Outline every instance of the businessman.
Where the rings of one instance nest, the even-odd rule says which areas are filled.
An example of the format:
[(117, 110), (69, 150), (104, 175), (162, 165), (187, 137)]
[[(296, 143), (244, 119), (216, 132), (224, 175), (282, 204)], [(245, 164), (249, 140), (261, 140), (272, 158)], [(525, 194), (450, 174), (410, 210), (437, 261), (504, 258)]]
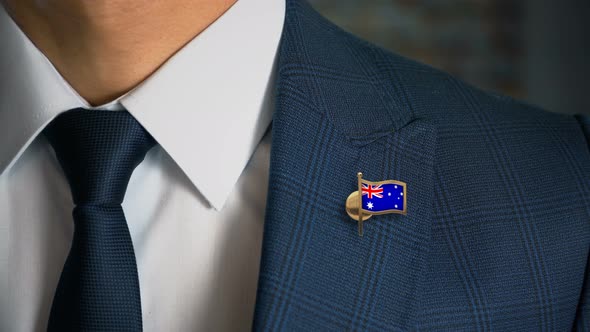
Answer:
[[(585, 117), (551, 113), (512, 99), (480, 90), (435, 69), (388, 52), (344, 32), (314, 11), (304, 0), (183, 0), (155, 1), (3, 0), (0, 16), (0, 331), (329, 331), (352, 330), (383, 331), (447, 330), (486, 331), (590, 331), (588, 256), (590, 245), (590, 121)], [(407, 183), (407, 213), (376, 215), (365, 222), (361, 238), (343, 203), (357, 188), (357, 171), (370, 181), (397, 180)]]

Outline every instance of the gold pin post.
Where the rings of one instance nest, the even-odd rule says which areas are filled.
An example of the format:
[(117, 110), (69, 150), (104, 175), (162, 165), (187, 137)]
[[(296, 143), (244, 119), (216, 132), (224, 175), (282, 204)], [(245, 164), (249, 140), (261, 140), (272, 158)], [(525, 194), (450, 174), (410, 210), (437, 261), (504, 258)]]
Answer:
[(348, 197), (345, 204), (347, 214), (354, 220), (358, 221), (358, 230), (359, 236), (363, 237), (363, 224), (365, 220), (371, 218), (372, 214), (367, 212), (363, 213), (362, 204), (362, 174), (360, 171), (357, 175), (358, 179), (358, 190), (351, 193)]
[(363, 235), (363, 223), (362, 202), (362, 172), (358, 172), (357, 174), (358, 182), (358, 217), (359, 215), (358, 224), (358, 233), (361, 238)]

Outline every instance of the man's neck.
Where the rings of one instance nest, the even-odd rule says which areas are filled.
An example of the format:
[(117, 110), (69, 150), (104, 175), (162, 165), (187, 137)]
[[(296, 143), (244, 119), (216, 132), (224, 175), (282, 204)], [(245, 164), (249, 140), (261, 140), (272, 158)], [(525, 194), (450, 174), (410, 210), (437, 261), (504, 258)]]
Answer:
[(133, 88), (150, 75), (172, 55), (229, 9), (238, 0), (169, 0), (165, 1), (137, 0), (2, 0), (6, 10), (29, 38), (45, 55), (74, 89), (92, 105), (98, 105), (115, 99)]

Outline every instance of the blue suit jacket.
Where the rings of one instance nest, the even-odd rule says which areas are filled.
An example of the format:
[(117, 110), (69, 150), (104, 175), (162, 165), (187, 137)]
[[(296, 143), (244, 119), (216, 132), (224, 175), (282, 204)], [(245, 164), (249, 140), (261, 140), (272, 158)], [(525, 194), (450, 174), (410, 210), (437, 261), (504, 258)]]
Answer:
[[(260, 276), (253, 329), (268, 331), (333, 331), (352, 330), (385, 331), (445, 330), (490, 331), (547, 331), (588, 330), (590, 318), (588, 260), (590, 240), (590, 156), (583, 118), (547, 112), (506, 97), (486, 93), (437, 70), (380, 49), (337, 28), (300, 0), (288, 0), (286, 20), (279, 54), (277, 104), (272, 127), (273, 134), (269, 190)], [(397, 179), (407, 183), (407, 215), (376, 215), (365, 223), (365, 237), (358, 237), (356, 223), (348, 217), (343, 206), (347, 196), (357, 188), (356, 172), (362, 171), (367, 180)]]

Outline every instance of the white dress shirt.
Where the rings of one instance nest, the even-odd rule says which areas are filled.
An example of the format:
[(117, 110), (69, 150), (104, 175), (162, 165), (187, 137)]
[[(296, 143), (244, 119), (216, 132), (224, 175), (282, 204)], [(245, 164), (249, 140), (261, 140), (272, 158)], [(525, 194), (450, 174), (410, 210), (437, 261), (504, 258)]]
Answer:
[[(270, 135), (268, 130), (272, 115), (275, 61), (284, 19), (285, 1), (269, 0), (240, 0), (204, 31), (186, 45), (144, 82), (124, 96), (93, 111), (115, 111), (126, 108), (158, 142), (132, 174), (123, 205), (133, 241), (137, 260), (145, 331), (245, 331), (250, 329), (254, 308), (260, 256), (268, 177)], [(60, 113), (73, 108), (90, 106), (67, 83), (0, 6), (0, 331), (45, 331), (54, 293), (70, 246), (73, 233), (72, 202), (69, 186), (50, 146), (41, 132), (48, 123)]]

